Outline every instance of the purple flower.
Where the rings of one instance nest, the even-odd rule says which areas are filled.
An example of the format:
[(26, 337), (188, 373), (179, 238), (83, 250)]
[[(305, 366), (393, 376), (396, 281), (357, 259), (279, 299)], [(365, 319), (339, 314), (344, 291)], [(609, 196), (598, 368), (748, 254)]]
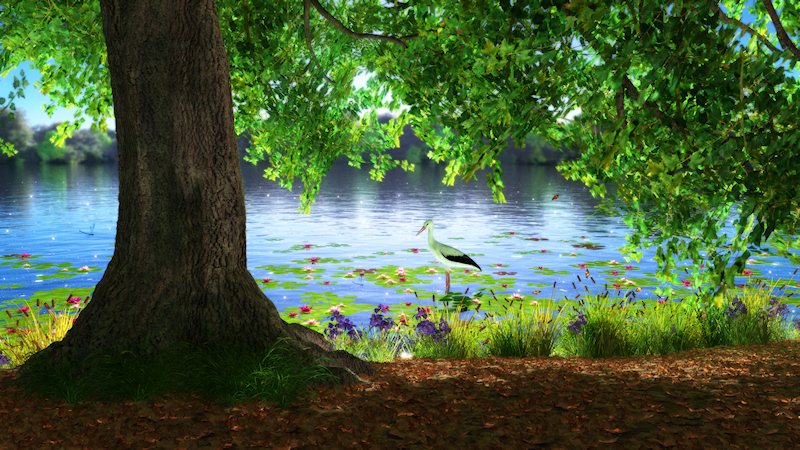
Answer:
[(10, 365), (10, 361), (8, 357), (4, 355), (0, 354), (0, 367), (7, 365)]
[(582, 327), (587, 323), (584, 313), (580, 312), (575, 320), (570, 322), (567, 328), (572, 331), (577, 335), (582, 331)]
[(361, 333), (355, 326), (352, 321), (344, 316), (338, 311), (334, 311), (331, 319), (337, 322), (335, 325), (332, 323), (328, 323), (326, 330), (324, 332), (330, 340), (335, 340), (338, 335), (346, 332), (351, 340), (357, 340), (361, 337)]
[(747, 313), (747, 309), (745, 305), (737, 296), (726, 309), (723, 314), (731, 320), (734, 320), (737, 316), (743, 315)]
[(789, 313), (788, 306), (785, 304), (780, 303), (776, 297), (772, 297), (768, 303), (769, 309), (768, 307), (769, 314), (773, 316), (784, 315)]

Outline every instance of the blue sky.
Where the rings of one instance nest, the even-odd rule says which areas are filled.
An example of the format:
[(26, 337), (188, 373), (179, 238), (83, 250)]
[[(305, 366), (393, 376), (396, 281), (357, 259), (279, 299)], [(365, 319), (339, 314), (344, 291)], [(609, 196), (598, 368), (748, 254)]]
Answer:
[[(45, 104), (53, 103), (48, 97), (37, 91), (34, 87), (34, 83), (40, 80), (41, 74), (26, 62), (19, 67), (11, 71), (4, 77), (0, 77), (0, 97), (7, 98), (10, 91), (12, 92), (14, 76), (19, 77), (20, 69), (24, 71), (30, 84), (25, 90), (25, 99), (15, 99), (14, 103), (18, 111), (24, 111), (27, 123), (31, 126), (47, 125), (68, 120), (71, 121), (75, 120), (73, 111), (58, 106), (52, 117), (48, 116), (44, 109)], [(743, 18), (744, 23), (752, 23), (754, 17), (745, 12)], [(114, 119), (107, 121), (108, 129), (115, 129)], [(89, 128), (91, 121), (88, 117), (81, 128)], [(774, 34), (774, 27), (769, 23), (769, 32)], [(363, 79), (355, 81), (357, 87), (364, 82)], [(752, 4), (755, 0), (746, 0), (748, 5)]]

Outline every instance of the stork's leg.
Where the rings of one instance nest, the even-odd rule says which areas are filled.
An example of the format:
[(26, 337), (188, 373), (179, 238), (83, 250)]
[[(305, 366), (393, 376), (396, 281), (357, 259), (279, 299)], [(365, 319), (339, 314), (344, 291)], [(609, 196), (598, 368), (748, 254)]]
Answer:
[(450, 271), (448, 270), (446, 270), (446, 290), (445, 294), (449, 293), (450, 285)]

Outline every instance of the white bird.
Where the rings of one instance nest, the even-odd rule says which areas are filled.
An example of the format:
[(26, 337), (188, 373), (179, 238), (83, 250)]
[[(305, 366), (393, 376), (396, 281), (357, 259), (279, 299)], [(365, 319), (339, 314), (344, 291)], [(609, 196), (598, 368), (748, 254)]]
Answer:
[(423, 232), (427, 227), (428, 231), (428, 241), (429, 249), (434, 256), (444, 265), (446, 276), (446, 293), (449, 293), (450, 283), (450, 275), (451, 267), (462, 267), (471, 269), (481, 271), (480, 266), (476, 263), (467, 255), (461, 251), (445, 244), (436, 241), (433, 237), (433, 220), (426, 220), (423, 226), (417, 234), (417, 236)]

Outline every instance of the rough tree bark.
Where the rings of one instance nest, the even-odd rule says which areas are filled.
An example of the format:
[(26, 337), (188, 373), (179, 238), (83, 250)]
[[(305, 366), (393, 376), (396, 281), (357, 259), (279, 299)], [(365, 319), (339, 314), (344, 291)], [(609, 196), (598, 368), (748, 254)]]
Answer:
[(234, 126), (229, 68), (214, 1), (101, 0), (101, 9), (111, 78), (119, 151), (119, 214), (114, 254), (90, 301), (64, 339), (36, 355), (55, 364), (68, 361), (79, 373), (88, 370), (86, 356), (98, 349), (131, 350), (150, 356), (178, 341), (199, 345), (211, 340), (254, 346), (283, 337), (291, 338), (288, 345), (299, 354), (314, 356), (314, 361), (330, 367), (341, 383), (365, 382), (354, 373), (374, 373), (373, 366), (344, 351), (334, 351), (323, 335), (299, 324), (286, 324), (246, 268), (245, 205)]

